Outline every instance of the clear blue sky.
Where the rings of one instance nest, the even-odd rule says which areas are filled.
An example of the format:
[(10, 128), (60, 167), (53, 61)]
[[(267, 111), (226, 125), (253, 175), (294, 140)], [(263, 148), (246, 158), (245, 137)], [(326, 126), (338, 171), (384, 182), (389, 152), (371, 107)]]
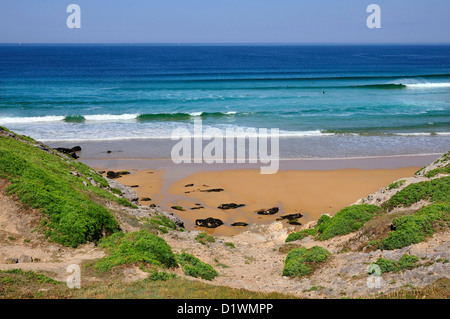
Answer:
[[(0, 0), (0, 43), (180, 43), (450, 43), (450, 0), (444, 0), (254, 0), (67, 0)], [(367, 16), (366, 8), (371, 2), (381, 6), (381, 29), (368, 29), (366, 25)], [(81, 29), (68, 29), (66, 25), (67, 16), (66, 7), (72, 3), (78, 4), (81, 8)]]

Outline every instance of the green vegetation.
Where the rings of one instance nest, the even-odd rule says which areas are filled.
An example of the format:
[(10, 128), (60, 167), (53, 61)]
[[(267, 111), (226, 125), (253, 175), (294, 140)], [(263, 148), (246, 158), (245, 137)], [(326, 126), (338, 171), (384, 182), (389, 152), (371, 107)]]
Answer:
[(177, 210), (181, 211), (185, 211), (185, 209), (183, 207), (179, 206), (171, 206), (171, 208)]
[(215, 238), (211, 235), (205, 232), (200, 232), (195, 238), (198, 242), (204, 245), (206, 245), (207, 241), (209, 243), (213, 243), (215, 242)]
[(177, 277), (176, 274), (170, 273), (168, 273), (164, 271), (159, 271), (156, 269), (152, 271), (147, 278), (147, 280), (152, 281), (165, 281), (169, 280), (174, 279)]
[(394, 182), (387, 187), (388, 190), (395, 189), (401, 187), (404, 183), (405, 185), (406, 180), (402, 179), (404, 180), (401, 180)]
[(419, 300), (428, 299), (449, 299), (450, 283), (450, 279), (444, 277), (437, 280), (431, 284), (425, 287), (421, 288), (415, 288), (408, 285), (397, 291), (391, 292), (382, 296), (378, 296), (375, 298), (382, 299), (421, 299)]
[(380, 207), (373, 205), (364, 204), (360, 205), (354, 205), (344, 208), (338, 212), (335, 216), (331, 217), (327, 215), (322, 215), (319, 219), (315, 228), (302, 230), (288, 235), (285, 242), (289, 242), (302, 239), (308, 236), (316, 236), (317, 239), (322, 240), (326, 240), (339, 235), (344, 235), (360, 229), (366, 222), (370, 220), (380, 211)]
[(439, 174), (450, 174), (450, 164), (447, 164), (446, 166), (439, 168), (434, 169), (429, 171), (425, 176), (428, 178), (431, 178)]
[(0, 270), (0, 272), (3, 276), (0, 277), (0, 282), (7, 283), (12, 283), (14, 282), (14, 278), (10, 276), (5, 276), (6, 274), (9, 275), (22, 275), (22, 277), (27, 279), (29, 281), (34, 281), (38, 283), (44, 283), (57, 284), (61, 283), (48, 277), (44, 275), (33, 273), (35, 272), (29, 271), (24, 271), (21, 269), (11, 269), (9, 270)]
[(224, 244), (229, 247), (231, 248), (235, 248), (235, 247), (234, 243), (230, 242), (225, 242)]
[(191, 276), (196, 278), (199, 277), (206, 280), (211, 280), (215, 278), (218, 274), (216, 270), (210, 265), (201, 261), (197, 258), (190, 254), (187, 253), (177, 254), (177, 260), (186, 275)]
[(95, 266), (95, 270), (106, 271), (111, 270), (115, 265), (131, 264), (135, 263), (148, 264), (169, 268), (174, 268), (178, 266), (175, 256), (168, 244), (161, 238), (144, 230), (125, 234), (120, 232), (114, 234), (107, 238), (100, 240), (101, 247), (109, 249), (109, 256), (100, 259)]
[(297, 248), (290, 251), (285, 260), (283, 272), (283, 276), (288, 276), (293, 278), (298, 276), (301, 277), (311, 274), (319, 265), (321, 263), (325, 262), (331, 254), (325, 249), (319, 246), (315, 246), (308, 249), (304, 247)]
[[(285, 241), (288, 242), (299, 240), (300, 240), (308, 236), (314, 236), (317, 234), (317, 230), (316, 228), (313, 228), (309, 229), (305, 229), (298, 232), (294, 232), (289, 234)], [(327, 215), (322, 215), (325, 216)]]
[(131, 282), (123, 281), (123, 272), (107, 272), (99, 274), (91, 267), (87, 268), (82, 267), (83, 278), (99, 278), (103, 280), (83, 280), (81, 289), (69, 289), (66, 284), (53, 281), (49, 277), (49, 283), (42, 279), (40, 284), (34, 276), (42, 276), (35, 273), (33, 275), (26, 275), (33, 272), (26, 272), (19, 270), (0, 271), (0, 298), (27, 299), (37, 298), (66, 299), (70, 298), (81, 299), (134, 299), (138, 298), (149, 299), (265, 299), (276, 299), (297, 298), (292, 295), (277, 293), (265, 293), (249, 291), (244, 289), (236, 289), (223, 286), (211, 285), (200, 281), (188, 280), (163, 271), (151, 273), (148, 278)]
[(413, 255), (409, 255), (405, 254), (398, 261), (382, 258), (381, 257), (377, 259), (377, 260), (374, 264), (378, 265), (380, 267), (381, 273), (392, 272), (398, 272), (405, 269), (411, 269), (415, 267), (415, 263), (419, 261), (418, 257)]
[(166, 216), (158, 212), (156, 212), (156, 214), (150, 218), (148, 222), (154, 226), (157, 230), (163, 233), (168, 233), (168, 230), (177, 230), (177, 226), (175, 222)]
[(358, 230), (368, 221), (372, 219), (379, 210), (379, 206), (364, 204), (362, 205), (353, 205), (340, 210), (334, 217), (324, 219), (317, 227), (320, 234), (318, 237), (321, 240), (326, 240), (339, 235), (344, 235)]
[(428, 200), (432, 202), (449, 202), (450, 200), (449, 193), (450, 195), (450, 177), (444, 177), (422, 182), (411, 184), (392, 196), (389, 200), (385, 202), (382, 206), (385, 210), (389, 211), (396, 207), (408, 207), (415, 203), (419, 202), (421, 200)]
[(390, 232), (387, 238), (383, 239), (379, 247), (381, 249), (389, 250), (402, 248), (423, 241), (428, 237), (432, 236), (438, 227), (448, 227), (450, 218), (450, 203), (436, 203), (423, 208), (415, 213), (414, 214), (400, 217), (393, 220), (393, 224), (395, 227), (395, 231)]
[(0, 177), (8, 179), (10, 184), (6, 190), (8, 195), (15, 194), (26, 208), (40, 209), (44, 216), (41, 229), (49, 240), (68, 246), (75, 247), (88, 241), (97, 242), (104, 234), (109, 235), (119, 230), (119, 225), (112, 215), (100, 202), (110, 200), (131, 207), (136, 207), (123, 198), (118, 198), (107, 190), (108, 184), (103, 178), (90, 168), (83, 164), (60, 154), (46, 152), (38, 148), (31, 139), (20, 140), (0, 135)]

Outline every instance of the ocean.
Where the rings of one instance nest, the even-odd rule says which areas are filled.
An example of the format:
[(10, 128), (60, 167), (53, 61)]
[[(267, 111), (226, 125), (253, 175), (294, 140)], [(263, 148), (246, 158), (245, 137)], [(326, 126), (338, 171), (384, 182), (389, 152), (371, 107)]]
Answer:
[[(450, 150), (450, 45), (444, 45), (207, 45), (0, 45), (0, 125), (54, 146), (65, 145), (106, 145), (111, 148), (112, 143), (126, 143), (129, 157), (168, 158), (170, 153), (170, 137), (173, 130), (182, 127), (191, 129), (194, 119), (202, 119), (204, 128), (278, 128), (281, 136), (281, 158), (331, 158), (443, 153)], [(145, 145), (157, 145), (144, 151)], [(132, 144), (139, 145), (133, 152)]]

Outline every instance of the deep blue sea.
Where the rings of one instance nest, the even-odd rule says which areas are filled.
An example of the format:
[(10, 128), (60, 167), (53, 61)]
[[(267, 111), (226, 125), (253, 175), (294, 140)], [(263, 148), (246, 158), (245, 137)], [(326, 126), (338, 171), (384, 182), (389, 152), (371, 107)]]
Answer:
[(427, 46), (288, 45), (284, 46), (268, 45), (213, 45), (209, 46), (191, 45), (127, 45), (85, 45), (1, 45), (0, 50), (0, 125), (42, 141), (53, 142), (70, 142), (169, 138), (173, 129), (180, 127), (190, 128), (194, 119), (202, 119), (204, 127), (231, 128), (279, 128), (282, 137), (292, 145), (282, 156), (289, 158), (318, 157), (349, 157), (375, 155), (392, 155), (446, 152), (450, 149), (450, 46)]

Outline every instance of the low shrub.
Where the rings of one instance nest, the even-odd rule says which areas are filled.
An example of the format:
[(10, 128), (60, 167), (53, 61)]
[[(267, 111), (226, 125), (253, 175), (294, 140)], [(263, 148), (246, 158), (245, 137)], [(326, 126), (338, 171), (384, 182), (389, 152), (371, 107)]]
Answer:
[(186, 253), (178, 254), (176, 256), (178, 262), (181, 266), (185, 274), (196, 278), (199, 277), (206, 280), (211, 280), (215, 278), (218, 274), (216, 270), (210, 265), (201, 261), (197, 258), (190, 254)]
[(352, 205), (341, 210), (331, 218), (327, 218), (322, 216), (323, 219), (317, 227), (319, 234), (318, 239), (322, 240), (326, 240), (339, 235), (344, 235), (360, 229), (367, 221), (371, 220), (380, 209), (378, 206), (372, 205), (365, 204), (361, 205)]
[(285, 241), (288, 242), (299, 240), (304, 238), (308, 236), (314, 236), (318, 233), (317, 232), (316, 228), (313, 228), (309, 229), (305, 229), (298, 232), (294, 232), (289, 234)]
[(107, 238), (101, 240), (100, 247), (109, 249), (109, 255), (101, 259), (96, 263), (95, 268), (101, 271), (108, 271), (117, 265), (138, 263), (149, 264), (169, 268), (173, 268), (178, 266), (175, 255), (172, 251), (170, 246), (161, 238), (144, 230), (128, 233), (116, 233)]
[(415, 203), (419, 202), (421, 200), (428, 200), (432, 202), (449, 202), (450, 198), (449, 196), (450, 192), (450, 176), (446, 176), (429, 181), (425, 181), (411, 184), (395, 194), (381, 206), (386, 210), (389, 211), (396, 207), (408, 207)]
[(317, 268), (319, 264), (327, 260), (327, 258), (332, 254), (325, 249), (319, 246), (314, 246), (309, 249), (302, 247), (297, 248), (290, 251), (285, 260), (283, 272), (283, 276), (288, 276), (293, 278), (298, 276), (300, 277), (305, 276), (310, 274)]
[(450, 219), (450, 204), (446, 203), (436, 203), (423, 208), (415, 213), (414, 214), (400, 217), (393, 220), (393, 225), (396, 231), (392, 231), (385, 239), (384, 238), (378, 248), (387, 250), (398, 249), (423, 241), (428, 237), (432, 236), (438, 226), (448, 227), (448, 222)]
[(380, 267), (381, 273), (392, 272), (398, 272), (405, 269), (410, 269), (416, 266), (414, 265), (419, 259), (417, 256), (404, 254), (398, 261), (382, 258), (381, 257), (377, 259), (377, 260), (374, 264), (378, 265)]

